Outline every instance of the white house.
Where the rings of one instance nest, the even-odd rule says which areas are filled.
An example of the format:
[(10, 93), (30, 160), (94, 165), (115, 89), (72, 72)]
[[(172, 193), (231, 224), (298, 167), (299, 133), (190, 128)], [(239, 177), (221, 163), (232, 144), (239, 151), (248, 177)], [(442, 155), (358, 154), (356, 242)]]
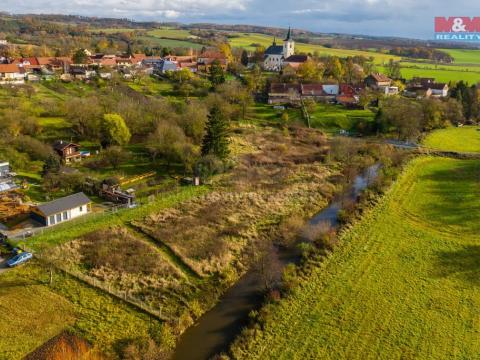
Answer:
[(275, 37), (271, 46), (267, 48), (265, 52), (265, 56), (263, 66), (265, 70), (274, 71), (280, 71), (284, 65), (284, 61), (288, 58), (294, 54), (294, 50), (295, 44), (291, 37), (291, 29), (289, 28), (287, 35), (282, 45), (277, 45)]
[(0, 64), (0, 84), (23, 84), (25, 79), (25, 72), (22, 68), (15, 64)]
[(32, 211), (31, 217), (45, 226), (50, 226), (64, 222), (87, 214), (91, 212), (91, 200), (82, 192), (60, 198), (44, 204), (36, 206)]
[(449, 88), (448, 84), (444, 83), (434, 83), (429, 86), (430, 90), (431, 88), (432, 96), (439, 97), (446, 97), (448, 94)]

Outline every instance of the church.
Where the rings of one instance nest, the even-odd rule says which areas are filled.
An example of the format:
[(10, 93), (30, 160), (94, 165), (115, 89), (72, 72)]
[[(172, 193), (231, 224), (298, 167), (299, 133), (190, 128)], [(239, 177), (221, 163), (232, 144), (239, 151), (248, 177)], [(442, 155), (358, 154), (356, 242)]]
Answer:
[(277, 45), (275, 38), (272, 45), (266, 49), (265, 53), (265, 57), (264, 61), (263, 66), (265, 70), (274, 71), (280, 71), (284, 65), (286, 59), (290, 58), (294, 53), (294, 48), (295, 44), (291, 36), (291, 28), (289, 28), (287, 35), (282, 45)]

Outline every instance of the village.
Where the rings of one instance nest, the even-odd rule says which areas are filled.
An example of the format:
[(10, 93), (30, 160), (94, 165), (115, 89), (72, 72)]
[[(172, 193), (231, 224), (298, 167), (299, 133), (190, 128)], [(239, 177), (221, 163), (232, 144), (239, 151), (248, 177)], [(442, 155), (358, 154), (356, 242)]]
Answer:
[[(396, 294), (400, 305), (411, 289), (409, 281), (401, 295), (394, 293), (404, 285), (394, 280), (398, 272), (413, 282), (422, 265), (415, 262), (423, 256), (435, 269), (446, 265), (423, 247), (436, 242), (437, 228), (457, 221), (455, 207), (469, 202), (450, 198), (442, 188), (447, 183), (463, 195), (476, 186), (475, 180), (460, 183), (478, 172), (480, 105), (480, 84), (455, 78), (457, 72), (439, 67), (464, 68), (465, 64), (455, 64), (449, 50), (472, 62), (467, 50), (434, 48), (428, 43), (393, 39), (360, 39), (348, 36), (325, 36), (298, 29), (242, 26), (138, 23), (129, 20), (62, 16), (0, 16), (0, 289), (0, 317), (7, 319), (0, 327), (0, 358), (46, 360), (45, 353), (62, 357), (67, 350), (79, 358), (142, 360), (161, 359), (250, 359), (250, 353), (277, 352), (264, 358), (317, 358), (315, 352), (292, 355), (297, 346), (261, 345), (272, 335), (287, 339), (297, 324), (307, 327), (295, 345), (310, 337), (313, 344), (323, 341), (325, 328), (341, 329), (343, 312), (336, 319), (336, 304), (350, 300), (350, 292), (363, 292), (355, 316), (371, 303), (374, 321), (377, 304), (387, 319), (391, 312), (389, 293)], [(305, 318), (277, 329), (274, 324), (306, 312)], [(359, 335), (336, 332), (331, 336), (347, 343)], [(384, 272), (390, 281), (369, 299), (369, 289), (382, 284)], [(361, 272), (380, 267), (377, 275), (365, 280)], [(323, 300), (323, 290), (339, 279), (328, 298)], [(447, 216), (435, 206), (450, 201)], [(328, 317), (320, 326), (314, 319), (329, 315), (336, 322), (333, 326)], [(351, 272), (360, 272), (353, 282), (342, 277)], [(427, 314), (432, 314), (431, 299), (426, 299)], [(374, 333), (383, 333), (383, 323), (378, 323)], [(459, 233), (456, 223), (446, 236)], [(430, 279), (430, 266), (420, 281)], [(361, 316), (353, 323), (366, 325)], [(307, 325), (319, 326), (312, 333)]]
[[(193, 77), (208, 78), (215, 67), (223, 74), (231, 73), (233, 78), (241, 79), (259, 65), (267, 78), (266, 103), (274, 109), (282, 111), (289, 107), (296, 108), (301, 107), (304, 114), (308, 117), (305, 102), (343, 106), (347, 109), (363, 109), (383, 97), (402, 95), (412, 99), (433, 98), (446, 98), (450, 92), (448, 84), (438, 83), (432, 78), (416, 78), (404, 83), (377, 72), (366, 75), (360, 65), (354, 64), (352, 71), (356, 74), (349, 83), (332, 79), (320, 82), (296, 75), (303, 69), (312, 65), (311, 55), (296, 54), (292, 32), (290, 28), (281, 46), (275, 38), (273, 44), (266, 49), (260, 63), (250, 62), (255, 61), (251, 55), (248, 61), (243, 61), (245, 67), (244, 74), (232, 71), (232, 55), (219, 48), (211, 47), (190, 55), (147, 56), (140, 53), (133, 53), (129, 47), (127, 53), (115, 54), (93, 53), (87, 49), (80, 49), (71, 57), (52, 57), (0, 58), (0, 84), (7, 87), (44, 82), (91, 82), (97, 79), (111, 81), (115, 77), (127, 82), (134, 82), (137, 77), (150, 77), (158, 82), (168, 82), (183, 76), (187, 79)], [(25, 180), (16, 179), (15, 169), (10, 169), (9, 159), (3, 159), (0, 192), (0, 217), (4, 223), (2, 230), (4, 239), (29, 237), (46, 228), (78, 218), (105, 211), (112, 208), (137, 206), (134, 188), (122, 186), (122, 182), (117, 179), (87, 180), (83, 186), (85, 190), (58, 198), (41, 204), (23, 201), (22, 190), (29, 187)], [(99, 154), (90, 149), (65, 139), (57, 139), (50, 145), (67, 173), (70, 165), (74, 165)], [(203, 183), (197, 174), (181, 182), (196, 185)], [(130, 183), (154, 176), (155, 171), (137, 175)], [(11, 46), (4, 39), (0, 44), (4, 47)], [(97, 201), (93, 201), (87, 196), (93, 196)], [(288, 82), (278, 82), (282, 79), (288, 79)], [(176, 77), (175, 73), (184, 74)]]

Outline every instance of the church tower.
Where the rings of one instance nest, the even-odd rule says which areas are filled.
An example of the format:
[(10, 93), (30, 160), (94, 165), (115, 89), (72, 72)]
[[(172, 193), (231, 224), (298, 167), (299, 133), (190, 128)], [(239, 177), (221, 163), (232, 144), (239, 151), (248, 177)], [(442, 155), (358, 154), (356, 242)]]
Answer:
[(289, 57), (294, 54), (294, 48), (295, 44), (292, 38), (291, 37), (291, 28), (289, 27), (287, 35), (284, 41), (283, 48), (283, 55), (285, 59)]

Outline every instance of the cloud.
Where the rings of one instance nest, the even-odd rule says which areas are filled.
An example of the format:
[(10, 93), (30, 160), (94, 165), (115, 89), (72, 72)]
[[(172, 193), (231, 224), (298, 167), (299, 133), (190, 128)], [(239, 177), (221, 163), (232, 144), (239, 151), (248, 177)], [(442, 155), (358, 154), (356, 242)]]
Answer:
[(132, 0), (2, 0), (2, 10), (17, 13), (55, 13), (120, 17), (141, 20), (200, 22), (239, 23), (270, 26), (293, 27), (322, 32), (351, 33), (358, 34), (407, 36), (429, 38), (433, 32), (433, 17), (438, 16), (480, 16), (480, 3), (469, 0), (457, 0), (453, 2), (449, 0), (274, 0)]

